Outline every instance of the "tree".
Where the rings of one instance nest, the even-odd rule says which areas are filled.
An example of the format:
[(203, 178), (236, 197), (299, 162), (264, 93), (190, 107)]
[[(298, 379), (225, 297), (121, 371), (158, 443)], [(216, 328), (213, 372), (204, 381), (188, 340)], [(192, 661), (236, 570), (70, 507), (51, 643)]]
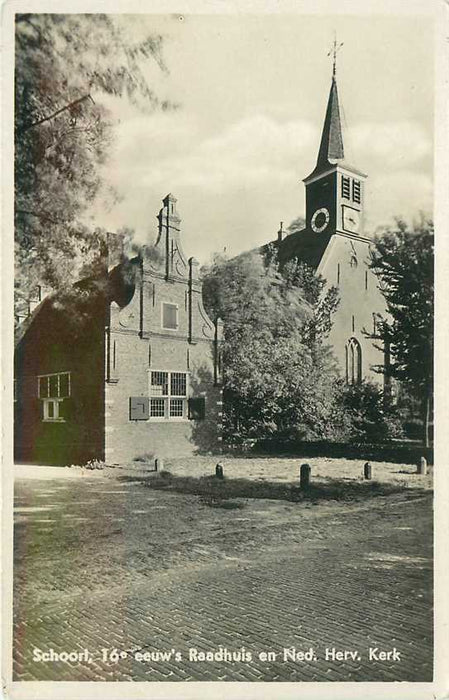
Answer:
[(288, 235), (290, 235), (299, 231), (301, 231), (305, 228), (306, 222), (304, 217), (302, 216), (298, 216), (291, 222), (287, 228)]
[(398, 409), (390, 402), (385, 402), (383, 393), (378, 386), (368, 381), (364, 381), (359, 384), (342, 384), (337, 400), (338, 409), (344, 424), (345, 439), (350, 442), (361, 442), (378, 443), (402, 436), (402, 429)]
[(336, 365), (325, 341), (338, 300), (335, 287), (325, 291), (325, 281), (301, 263), (292, 262), (280, 272), (275, 256), (269, 254), (264, 258), (254, 251), (231, 260), (217, 256), (210, 267), (204, 271), (203, 291), (206, 307), (213, 318), (219, 316), (224, 320), (224, 345), (223, 356), (225, 372), (224, 393), (224, 426), (228, 436), (237, 435), (241, 438), (258, 438), (273, 436), (281, 439), (331, 437), (334, 423), (330, 418), (333, 408), (337, 376)]
[(433, 332), (434, 310), (434, 246), (433, 225), (431, 221), (423, 217), (411, 227), (401, 220), (397, 220), (395, 228), (388, 228), (375, 240), (371, 255), (370, 267), (377, 274), (381, 290), (385, 298), (389, 317), (380, 319), (379, 332), (384, 342), (390, 347), (391, 361), (386, 370), (390, 375), (406, 385), (410, 393), (421, 403), (424, 428), (424, 444), (429, 446), (429, 427), (433, 389)]
[(99, 14), (17, 14), (16, 19), (15, 107), (15, 222), (16, 288), (19, 298), (27, 298), (37, 281), (57, 288), (76, 278), (76, 258), (86, 263), (98, 254), (98, 235), (84, 224), (83, 215), (101, 191), (100, 166), (106, 161), (112, 138), (112, 123), (110, 113), (101, 103), (101, 95), (125, 97), (137, 106), (151, 110), (159, 106), (164, 109), (171, 106), (167, 103), (160, 103), (149, 84), (144, 67), (151, 59), (165, 71), (161, 56), (162, 38), (158, 35), (136, 40), (126, 19)]

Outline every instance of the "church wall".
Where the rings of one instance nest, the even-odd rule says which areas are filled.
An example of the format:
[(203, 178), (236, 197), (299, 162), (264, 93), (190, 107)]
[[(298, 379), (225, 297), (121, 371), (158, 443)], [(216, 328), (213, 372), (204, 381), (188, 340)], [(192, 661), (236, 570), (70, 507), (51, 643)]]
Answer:
[(374, 371), (374, 366), (383, 364), (383, 352), (375, 347), (376, 342), (366, 336), (364, 330), (371, 335), (375, 329), (374, 314), (384, 312), (384, 300), (377, 286), (377, 279), (367, 265), (368, 248), (366, 243), (334, 234), (331, 247), (318, 272), (327, 280), (328, 284), (336, 286), (339, 292), (340, 302), (334, 317), (333, 327), (328, 340), (332, 346), (339, 365), (342, 376), (346, 376), (346, 347), (349, 340), (354, 337), (360, 345), (362, 357), (362, 377), (382, 386), (384, 376)]

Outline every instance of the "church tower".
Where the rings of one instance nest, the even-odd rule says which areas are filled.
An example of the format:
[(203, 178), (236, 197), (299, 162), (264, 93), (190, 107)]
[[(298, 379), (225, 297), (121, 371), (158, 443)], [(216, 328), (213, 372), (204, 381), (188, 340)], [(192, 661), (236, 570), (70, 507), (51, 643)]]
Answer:
[(367, 379), (381, 384), (381, 376), (375, 368), (384, 364), (383, 352), (378, 348), (378, 341), (373, 343), (378, 315), (385, 313), (385, 303), (377, 285), (377, 280), (369, 267), (369, 252), (370, 240), (365, 228), (365, 190), (367, 175), (346, 161), (336, 75), (336, 42), (334, 42), (334, 64), (330, 89), (315, 169), (303, 180), (306, 190), (306, 219), (304, 229), (286, 236), (278, 235), (278, 239), (272, 243), (277, 249), (281, 266), (291, 260), (304, 262), (324, 278), (329, 286), (337, 286), (339, 295), (339, 305), (334, 316), (332, 329), (328, 339), (340, 367), (342, 376), (352, 385)]
[(357, 239), (364, 238), (364, 190), (366, 175), (345, 161), (336, 76), (333, 74), (316, 166), (312, 173), (304, 179), (306, 190), (306, 224), (318, 237), (322, 234), (335, 234)]

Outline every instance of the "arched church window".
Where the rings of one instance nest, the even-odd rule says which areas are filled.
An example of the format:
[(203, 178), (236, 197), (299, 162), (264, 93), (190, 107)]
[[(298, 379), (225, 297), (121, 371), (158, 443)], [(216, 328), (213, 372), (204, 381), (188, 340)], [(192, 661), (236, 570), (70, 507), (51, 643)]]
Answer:
[(358, 265), (357, 257), (354, 255), (352, 255), (350, 259), (350, 265), (352, 268), (356, 268)]
[(358, 342), (356, 338), (352, 337), (348, 341), (346, 345), (346, 381), (350, 384), (359, 384), (362, 379), (362, 356), (360, 343)]

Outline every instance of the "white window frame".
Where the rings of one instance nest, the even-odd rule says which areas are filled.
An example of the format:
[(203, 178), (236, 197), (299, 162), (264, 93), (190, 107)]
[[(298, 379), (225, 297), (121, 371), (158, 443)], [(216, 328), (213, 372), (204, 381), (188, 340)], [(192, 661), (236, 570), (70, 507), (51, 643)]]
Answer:
[[(161, 302), (161, 327), (163, 330), (176, 331), (179, 329), (179, 305), (175, 303), (169, 302)], [(176, 311), (176, 327), (166, 327), (164, 324), (164, 306), (170, 306), (175, 307)]]
[[(59, 415), (59, 409), (61, 402), (62, 404), (63, 399), (47, 398), (49, 399), (41, 399), (43, 403), (43, 422), (65, 422), (65, 419)], [(50, 416), (50, 405), (54, 406), (53, 407), (53, 414), (54, 415)]]
[[(149, 422), (188, 422), (189, 377), (189, 371), (168, 370), (152, 368), (148, 370), (149, 398), (150, 403), (149, 408)], [(154, 390), (155, 385), (152, 384), (152, 373), (159, 373), (167, 374), (167, 393), (163, 394), (159, 393)], [(172, 393), (172, 375), (180, 374), (185, 376), (186, 387), (184, 395), (176, 394)], [(152, 399), (158, 399), (164, 401), (164, 416), (151, 416), (152, 403)], [(170, 408), (171, 400), (182, 400), (182, 416), (174, 416), (170, 415)]]
[[(65, 418), (59, 415), (61, 401), (71, 397), (71, 372), (59, 372), (42, 375), (38, 375), (37, 380), (37, 391), (38, 397), (42, 402), (42, 422), (65, 422)], [(47, 393), (50, 394), (50, 377), (57, 377), (57, 396), (41, 396), (41, 380), (47, 379)], [(68, 388), (66, 396), (61, 396), (61, 381), (60, 379), (62, 375), (67, 375), (68, 379)], [(50, 417), (50, 405), (53, 405), (53, 415)]]
[[(40, 399), (55, 398), (62, 399), (71, 397), (71, 372), (63, 371), (65, 372), (51, 373), (42, 375), (38, 375), (37, 380), (37, 386), (38, 396)], [(50, 382), (50, 378), (55, 376), (58, 378), (57, 387), (57, 396), (47, 396), (43, 397), (40, 393), (41, 379), (47, 379), (49, 388)], [(68, 392), (66, 396), (61, 396), (60, 378), (63, 374), (68, 376)], [(49, 389), (47, 393), (50, 393)]]

